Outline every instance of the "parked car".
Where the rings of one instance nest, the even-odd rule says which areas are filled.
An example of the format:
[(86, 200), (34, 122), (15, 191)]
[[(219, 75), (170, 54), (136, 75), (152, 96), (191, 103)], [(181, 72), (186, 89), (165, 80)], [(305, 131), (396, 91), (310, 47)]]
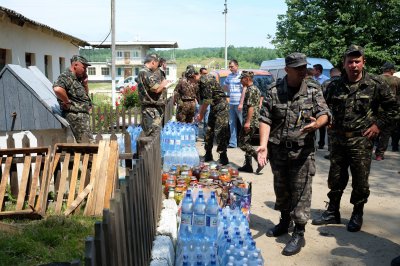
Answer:
[[(268, 71), (274, 76), (275, 80), (282, 78), (286, 75), (286, 73), (284, 69), (285, 67), (285, 59), (283, 58), (275, 58), (277, 59), (263, 61), (261, 64), (260, 69)], [(308, 65), (307, 63), (307, 68), (311, 68), (316, 64), (321, 64), (323, 68), (323, 73), (325, 76), (330, 77), (330, 69), (334, 67), (333, 66), (329, 60), (322, 58), (316, 58), (308, 57), (307, 59)]]
[(124, 88), (128, 86), (130, 87), (135, 86), (137, 86), (137, 82), (135, 81), (136, 77), (137, 76), (128, 76), (128, 77), (120, 79), (117, 83), (116, 86), (116, 91), (119, 91)]

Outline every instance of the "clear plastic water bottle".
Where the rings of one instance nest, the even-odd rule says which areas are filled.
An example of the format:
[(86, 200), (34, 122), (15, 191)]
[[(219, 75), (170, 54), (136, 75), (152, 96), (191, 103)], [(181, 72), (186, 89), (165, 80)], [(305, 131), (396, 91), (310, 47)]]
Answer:
[(192, 228), (193, 236), (193, 240), (199, 244), (202, 245), (204, 244), (205, 230), (205, 214), (206, 204), (204, 198), (203, 191), (199, 190), (198, 196), (193, 207), (193, 217), (194, 219)]
[(213, 190), (209, 199), (207, 202), (205, 213), (206, 211), (206, 230), (205, 228), (206, 233), (206, 237), (209, 242), (211, 242), (215, 243), (217, 239), (218, 231), (218, 214), (219, 206), (216, 199), (215, 193)]

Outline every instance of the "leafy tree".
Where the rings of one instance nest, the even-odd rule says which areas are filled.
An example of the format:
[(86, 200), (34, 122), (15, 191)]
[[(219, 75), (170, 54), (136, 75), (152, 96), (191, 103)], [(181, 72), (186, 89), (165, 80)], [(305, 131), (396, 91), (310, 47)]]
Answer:
[(400, 11), (400, 0), (394, 0), (322, 0), (286, 0), (288, 10), (286, 14), (278, 16), (277, 31), (273, 43), (281, 53), (286, 54), (296, 51), (302, 52), (311, 57), (321, 57), (329, 59), (335, 66), (341, 66), (343, 53), (350, 44), (357, 44), (363, 46), (365, 50), (368, 68), (372, 71), (379, 73), (380, 66), (386, 61), (400, 63), (399, 45), (400, 37), (400, 25), (398, 21), (398, 15)]

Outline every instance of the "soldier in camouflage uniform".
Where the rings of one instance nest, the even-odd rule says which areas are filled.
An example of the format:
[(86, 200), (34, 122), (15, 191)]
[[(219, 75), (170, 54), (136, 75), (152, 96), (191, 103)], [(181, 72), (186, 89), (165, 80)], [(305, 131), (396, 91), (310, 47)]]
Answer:
[[(398, 146), (399, 138), (398, 131), (399, 133), (398, 126), (398, 121), (394, 121), (391, 125), (382, 129), (378, 137), (377, 142), (377, 146), (375, 150), (375, 160), (379, 161), (384, 159), (384, 154), (387, 149), (389, 141), (390, 136), (392, 135), (392, 151), (398, 151)], [(398, 98), (398, 94), (400, 93), (400, 78), (392, 75), (395, 73), (395, 67), (393, 63), (386, 62), (382, 67), (383, 74), (379, 76), (388, 84), (391, 89), (393, 94), (396, 95), (397, 100), (399, 104)]]
[(197, 99), (198, 91), (198, 81), (200, 78), (200, 74), (195, 70), (193, 66), (188, 66), (185, 72), (185, 78), (180, 79), (174, 91), (174, 98), (177, 105), (177, 112), (176, 117), (177, 121), (181, 122), (192, 123), (195, 114), (196, 108)]
[(311, 222), (316, 225), (329, 224), (339, 224), (341, 220), (339, 209), (341, 197), (349, 179), (348, 167), (352, 174), (352, 191), (350, 201), (354, 206), (350, 220), (346, 229), (351, 232), (356, 232), (360, 230), (363, 222), (363, 208), (368, 199), (370, 193), (368, 179), (370, 170), (373, 141), (378, 135), (381, 128), (390, 124), (397, 115), (397, 105), (395, 97), (388, 86), (380, 77), (368, 74), (363, 70), (365, 62), (364, 51), (362, 47), (355, 45), (350, 45), (345, 52), (343, 65), (346, 72), (340, 78), (334, 80), (328, 85), (326, 101), (332, 112), (331, 157), (331, 162), (328, 179), (328, 186), (330, 190), (328, 194), (329, 202), (328, 209), (318, 218)]
[(141, 105), (141, 125), (146, 136), (153, 136), (161, 131), (165, 104), (165, 100), (162, 95), (163, 91), (165, 90), (168, 83), (167, 79), (162, 79), (159, 68), (159, 58), (157, 54), (150, 54), (145, 57), (144, 66), (139, 72), (138, 77), (138, 86), (139, 98)]
[(91, 66), (83, 56), (74, 55), (71, 59), (71, 66), (63, 72), (53, 84), (53, 89), (56, 95), (62, 111), (62, 115), (69, 123), (77, 143), (80, 143), (86, 140), (90, 142), (94, 142), (93, 135), (90, 129), (89, 120), (89, 112), (92, 107), (92, 103), (88, 93), (88, 77), (86, 72), (87, 66)]
[(276, 237), (287, 233), (292, 219), (296, 224), (291, 238), (281, 253), (288, 256), (298, 253), (305, 244), (304, 233), (306, 224), (310, 216), (311, 194), (312, 179), (315, 174), (315, 130), (327, 124), (330, 113), (325, 101), (319, 84), (305, 79), (307, 68), (306, 56), (301, 53), (292, 53), (285, 58), (286, 65), (285, 70), (287, 74), (284, 78), (271, 85), (263, 102), (260, 112), (260, 146), (257, 150), (259, 164), (266, 165), (268, 155), (274, 177), (274, 188), (276, 196), (275, 209), (281, 212), (280, 223), (266, 232), (267, 236)]
[(205, 141), (205, 147), (206, 153), (204, 159), (206, 161), (213, 161), (212, 151), (214, 136), (215, 136), (217, 144), (217, 152), (220, 154), (219, 161), (223, 166), (229, 163), (227, 155), (227, 147), (230, 139), (229, 118), (229, 105), (226, 99), (225, 93), (223, 89), (212, 74), (207, 74), (200, 77), (199, 85), (200, 97), (203, 102), (200, 108), (199, 113), (196, 118), (196, 122), (201, 122), (207, 109), (208, 105), (211, 105), (208, 119), (207, 130)]
[[(251, 140), (259, 125), (258, 119), (259, 119), (260, 100), (261, 94), (259, 89), (253, 83), (254, 72), (244, 70), (239, 78), (243, 87), (243, 92), (245, 92), (243, 103), (242, 116), (243, 114), (243, 124), (241, 130), (239, 134), (239, 146), (245, 153), (245, 162), (243, 166), (238, 168), (238, 170), (246, 172), (253, 173), (252, 162), (252, 158), (253, 156), (257, 162), (257, 152), (251, 144)], [(260, 165), (259, 166), (256, 171), (257, 174), (264, 168)]]

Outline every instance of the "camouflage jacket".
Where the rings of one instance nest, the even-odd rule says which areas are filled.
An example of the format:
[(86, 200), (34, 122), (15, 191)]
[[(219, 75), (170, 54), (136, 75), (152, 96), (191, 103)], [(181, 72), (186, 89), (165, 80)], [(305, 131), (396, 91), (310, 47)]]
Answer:
[(139, 98), (142, 107), (149, 106), (165, 106), (165, 100), (162, 94), (154, 92), (159, 88), (162, 78), (161, 70), (157, 69), (153, 71), (146, 67), (143, 67), (139, 72), (137, 80), (138, 82), (138, 86)]
[(327, 93), (327, 88), (332, 81), (341, 78), (338, 76), (334, 77), (333, 77), (325, 81), (321, 84), (321, 86), (324, 98), (326, 99)]
[(327, 94), (326, 101), (332, 113), (332, 129), (338, 131), (364, 131), (374, 123), (381, 129), (386, 125), (390, 124), (393, 118), (397, 117), (397, 105), (395, 97), (386, 83), (379, 77), (363, 72), (363, 78), (355, 84), (349, 82), (345, 73), (341, 78), (332, 81), (327, 88)]
[(180, 79), (174, 90), (174, 92), (175, 102), (179, 105), (183, 103), (181, 102), (187, 101), (194, 100), (197, 98), (198, 92), (198, 88), (199, 86), (197, 82), (192, 82), (188, 80), (186, 79), (188, 78), (183, 78), (181, 79)]
[(395, 94), (399, 105), (400, 101), (400, 78), (399, 78), (395, 76), (391, 76), (382, 74), (383, 75), (380, 75), (387, 83), (389, 86), (393, 94)]
[(250, 85), (252, 86), (247, 87), (244, 100), (243, 103), (242, 116), (243, 114), (243, 121), (246, 121), (248, 113), (249, 108), (253, 106), (253, 114), (250, 123), (250, 127), (254, 128), (258, 128), (259, 126), (259, 121), (258, 123), (260, 108), (259, 108), (261, 93), (260, 95), (260, 90), (254, 85)]
[[(90, 107), (91, 109), (92, 104), (91, 100), (85, 89), (85, 88), (81, 82), (69, 68), (62, 73), (54, 83), (52, 87), (60, 87), (64, 88), (70, 101), (71, 101), (71, 107), (67, 110), (63, 110), (64, 112), (85, 113), (89, 113)], [(61, 108), (61, 100), (57, 99)]]
[(217, 104), (222, 100), (226, 101), (226, 95), (223, 88), (221, 86), (212, 74), (208, 74), (206, 75), (201, 76), (199, 84), (200, 97), (203, 102), (204, 103), (209, 104), (212, 106)]
[(294, 142), (301, 146), (307, 145), (314, 148), (314, 131), (306, 134), (299, 132), (306, 124), (310, 122), (310, 116), (317, 118), (323, 115), (330, 115), (328, 107), (323, 97), (320, 85), (314, 82), (303, 81), (298, 92), (291, 97), (287, 82), (287, 76), (271, 85), (267, 92), (267, 96), (264, 98), (260, 113), (259, 121), (271, 125), (269, 142), (276, 144), (284, 143), (287, 141)]

